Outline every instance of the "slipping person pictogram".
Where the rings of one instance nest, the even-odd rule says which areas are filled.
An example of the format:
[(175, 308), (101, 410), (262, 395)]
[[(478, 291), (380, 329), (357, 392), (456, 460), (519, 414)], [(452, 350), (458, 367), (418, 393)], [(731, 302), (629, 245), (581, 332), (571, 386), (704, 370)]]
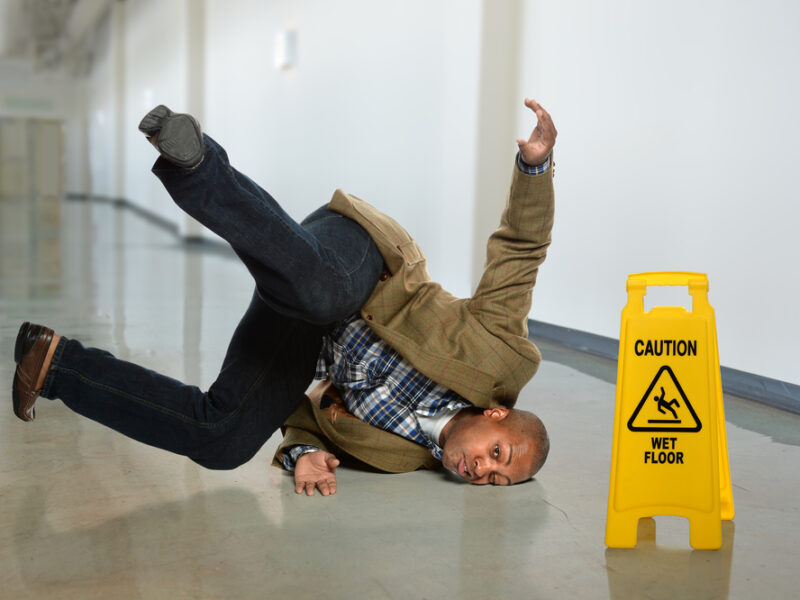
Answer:
[[(628, 421), (628, 429), (632, 431), (663, 432), (697, 432), (701, 430), (702, 425), (686, 393), (669, 365), (663, 365), (659, 369), (644, 393)], [(660, 390), (660, 394), (655, 393), (656, 388)]]
[(661, 392), (661, 396), (654, 396), (653, 400), (657, 402), (658, 406), (658, 411), (663, 414), (666, 414), (666, 410), (669, 410), (672, 414), (676, 422), (681, 422), (673, 406), (680, 408), (680, 404), (678, 403), (677, 399), (673, 399), (668, 402), (665, 401), (665, 391), (664, 386), (660, 387)]

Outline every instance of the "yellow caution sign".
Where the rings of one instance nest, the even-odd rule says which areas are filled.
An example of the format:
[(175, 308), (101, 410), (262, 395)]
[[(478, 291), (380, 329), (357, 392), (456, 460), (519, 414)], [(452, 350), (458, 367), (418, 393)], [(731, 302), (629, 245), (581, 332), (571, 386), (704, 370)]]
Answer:
[[(659, 515), (682, 516), (690, 521), (690, 545), (696, 549), (718, 549), (721, 545), (721, 519), (731, 520), (734, 515), (729, 468), (714, 312), (707, 299), (708, 280), (705, 274), (680, 272), (630, 274), (627, 282), (628, 302), (622, 312), (613, 442), (605, 545), (616, 548), (635, 547), (639, 519)], [(692, 299), (692, 311), (680, 306), (657, 306), (645, 313), (644, 298), (648, 286), (687, 286)]]

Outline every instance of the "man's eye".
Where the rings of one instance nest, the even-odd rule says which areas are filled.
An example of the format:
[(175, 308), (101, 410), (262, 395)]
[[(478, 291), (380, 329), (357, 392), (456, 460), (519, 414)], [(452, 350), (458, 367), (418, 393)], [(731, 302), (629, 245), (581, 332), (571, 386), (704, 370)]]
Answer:
[(499, 445), (496, 445), (494, 448), (493, 454), (497, 459), (500, 455), (500, 449)]

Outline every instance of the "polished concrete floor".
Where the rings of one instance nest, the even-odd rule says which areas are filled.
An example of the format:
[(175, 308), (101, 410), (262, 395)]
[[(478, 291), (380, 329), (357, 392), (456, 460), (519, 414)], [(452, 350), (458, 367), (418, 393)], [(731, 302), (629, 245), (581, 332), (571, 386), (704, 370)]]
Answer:
[(141, 445), (74, 414), (59, 402), (38, 401), (36, 422), (22, 423), (11, 414), (12, 344), (20, 321), (44, 322), (58, 331), (183, 380), (206, 386), (214, 379), (231, 331), (252, 294), (247, 274), (230, 252), (202, 244), (184, 244), (172, 233), (132, 211), (100, 203), (5, 198), (0, 200), (0, 367), (7, 407), (0, 414), (0, 598), (429, 598), (671, 598), (797, 598), (800, 590), (800, 508), (800, 417), (734, 398), (725, 398), (736, 520), (724, 523), (721, 551), (692, 551), (688, 544), (688, 522), (671, 516), (641, 523), (637, 549), (609, 551), (604, 544), (614, 397), (615, 364), (544, 343), (545, 363), (520, 398), (520, 406), (538, 411), (551, 432), (552, 455), (536, 481), (510, 488), (472, 487), (433, 471), (391, 476), (340, 468), (338, 494), (329, 498), (296, 496), (290, 476), (269, 465), (277, 436), (246, 466), (230, 472), (210, 472), (179, 456)]

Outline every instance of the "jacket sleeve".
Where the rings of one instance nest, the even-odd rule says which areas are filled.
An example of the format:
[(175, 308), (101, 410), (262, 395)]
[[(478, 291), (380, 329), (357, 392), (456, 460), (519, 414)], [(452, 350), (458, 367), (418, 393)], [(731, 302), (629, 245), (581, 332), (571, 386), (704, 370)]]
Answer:
[(545, 259), (551, 236), (554, 219), (554, 198), (552, 174), (551, 168), (540, 175), (529, 175), (521, 171), (515, 163), (514, 171), (506, 205), (498, 228), (488, 239), (486, 264), (475, 293), (469, 302), (469, 309), (487, 330), (494, 332), (500, 330), (526, 338), (528, 334), (527, 321), (531, 306), (531, 298), (539, 267)]
[(283, 452), (297, 445), (307, 445), (314, 446), (328, 452), (335, 453), (338, 449), (333, 447), (331, 442), (319, 428), (313, 416), (310, 402), (305, 398), (288, 419), (281, 429), (284, 437), (273, 458), (272, 465), (285, 468), (282, 459)]
[(406, 439), (363, 422), (352, 416), (339, 417), (332, 422), (324, 413), (313, 407), (309, 399), (305, 398), (287, 420), (282, 429), (285, 437), (277, 449), (271, 464), (283, 468), (281, 455), (284, 450), (298, 444), (311, 445), (330, 452), (340, 458), (347, 456), (385, 472), (396, 473), (413, 471), (420, 468), (435, 469), (439, 468), (440, 464), (425, 447)]

